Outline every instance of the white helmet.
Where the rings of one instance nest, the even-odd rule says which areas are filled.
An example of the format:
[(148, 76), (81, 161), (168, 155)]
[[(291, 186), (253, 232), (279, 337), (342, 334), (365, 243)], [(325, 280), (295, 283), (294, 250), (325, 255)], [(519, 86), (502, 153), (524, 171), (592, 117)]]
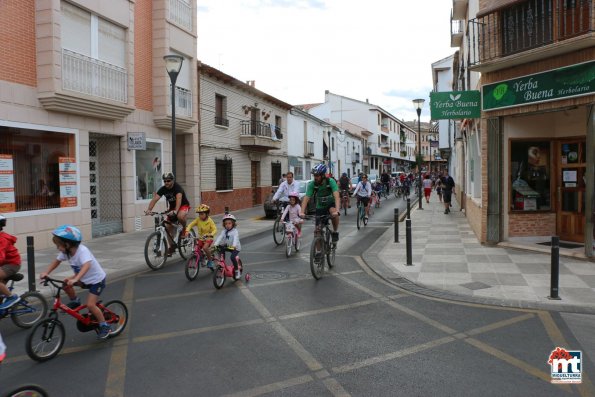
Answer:
[(225, 222), (225, 220), (232, 220), (234, 223), (235, 225), (236, 221), (236, 217), (232, 214), (228, 213), (223, 217), (222, 222)]

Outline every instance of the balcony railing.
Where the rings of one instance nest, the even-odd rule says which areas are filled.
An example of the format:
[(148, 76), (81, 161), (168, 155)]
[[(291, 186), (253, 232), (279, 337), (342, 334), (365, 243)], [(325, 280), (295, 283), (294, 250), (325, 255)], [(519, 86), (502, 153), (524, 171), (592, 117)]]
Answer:
[(540, 47), (595, 31), (594, 0), (570, 0), (566, 1), (544, 0), (530, 0), (502, 9), (496, 10), (469, 21), (468, 36), (471, 57), (470, 66)]
[(126, 69), (66, 49), (62, 49), (62, 89), (120, 102), (127, 103), (127, 74)]
[(461, 45), (463, 36), (463, 21), (454, 19), (451, 12), (451, 47), (458, 47)]
[[(192, 118), (192, 93), (190, 90), (176, 86), (175, 98), (176, 106), (176, 116), (181, 116), (185, 117)], [(171, 114), (171, 84), (168, 94), (168, 113)]]
[(282, 139), (283, 137), (283, 135), (281, 131), (281, 127), (276, 125), (273, 128), (273, 130), (275, 134), (278, 139)]
[(306, 151), (305, 156), (309, 157), (313, 157), (314, 155), (314, 142), (310, 141), (307, 141), (306, 144)]
[(352, 156), (352, 163), (359, 163), (360, 161), (360, 154), (358, 153), (353, 153)]
[(192, 7), (188, 1), (180, 0), (169, 0), (169, 19), (173, 22), (187, 29), (188, 30), (192, 31)]
[(229, 120), (225, 118), (221, 117), (215, 116), (215, 125), (223, 126), (228, 127), (229, 127)]
[(271, 128), (271, 124), (258, 121), (249, 120), (245, 120), (240, 122), (242, 128), (241, 135), (249, 135), (265, 137), (272, 138)]

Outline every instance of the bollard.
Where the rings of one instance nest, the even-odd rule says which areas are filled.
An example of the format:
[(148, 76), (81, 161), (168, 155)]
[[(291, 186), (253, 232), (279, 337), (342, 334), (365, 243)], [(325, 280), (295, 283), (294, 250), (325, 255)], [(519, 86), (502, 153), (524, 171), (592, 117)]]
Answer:
[(561, 299), (558, 294), (559, 290), (558, 288), (559, 284), (559, 236), (553, 236), (551, 240), (551, 271), (550, 294), (549, 299), (555, 300), (559, 300)]
[(35, 268), (34, 245), (34, 240), (33, 236), (26, 236), (27, 248), (28, 282), (29, 293), (36, 291), (35, 274)]
[(411, 199), (407, 198), (407, 219), (410, 219), (410, 200)]
[(399, 219), (399, 210), (400, 209), (396, 208), (394, 210), (394, 241), (395, 243), (399, 243), (399, 229), (398, 225)]
[(412, 251), (411, 220), (407, 218), (406, 223), (406, 249), (407, 261), (406, 265), (411, 267), (412, 263)]
[(226, 215), (229, 214), (229, 208), (230, 207), (226, 206), (225, 205), (224, 212)]

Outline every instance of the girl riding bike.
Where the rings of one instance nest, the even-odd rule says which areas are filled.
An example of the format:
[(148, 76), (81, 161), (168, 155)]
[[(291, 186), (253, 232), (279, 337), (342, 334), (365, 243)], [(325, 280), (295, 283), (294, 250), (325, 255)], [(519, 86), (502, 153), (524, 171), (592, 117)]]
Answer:
[(207, 204), (202, 204), (196, 208), (196, 213), (198, 213), (198, 217), (186, 227), (185, 232), (188, 233), (195, 226), (197, 227), (198, 231), (197, 243), (200, 249), (204, 251), (208, 259), (207, 266), (209, 269), (213, 269), (212, 254), (210, 248), (213, 243), (213, 239), (217, 231), (216, 225), (209, 216), (210, 208)]
[(299, 216), (301, 210), (300, 203), (299, 194), (293, 192), (289, 194), (289, 205), (285, 209), (282, 215), (281, 219), (285, 219), (286, 216), (289, 215), (289, 222), (293, 223), (296, 227), (298, 237), (301, 237), (301, 228), (303, 221)]
[(236, 227), (236, 219), (234, 215), (230, 214), (226, 214), (222, 221), (224, 229), (219, 235), (213, 245), (216, 247), (221, 246), (226, 247), (232, 250), (231, 255), (231, 260), (234, 267), (235, 279), (238, 279), (242, 276), (238, 267), (237, 257), (241, 249), (241, 246), (239, 238), (239, 233)]

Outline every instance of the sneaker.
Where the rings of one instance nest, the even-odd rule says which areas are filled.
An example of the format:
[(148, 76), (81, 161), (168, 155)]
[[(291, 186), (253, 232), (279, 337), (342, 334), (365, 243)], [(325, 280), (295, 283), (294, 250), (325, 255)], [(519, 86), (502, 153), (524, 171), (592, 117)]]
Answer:
[(239, 280), (241, 277), (241, 273), (239, 269), (238, 269), (234, 271), (234, 279)]
[(337, 242), (339, 239), (339, 233), (337, 232), (332, 232), (331, 234), (332, 238), (332, 242)]
[(214, 268), (213, 262), (214, 261), (211, 260), (207, 261), (207, 268), (211, 269), (212, 271)]
[(97, 337), (98, 339), (103, 340), (107, 339), (111, 333), (111, 331), (112, 331), (110, 326), (106, 324), (107, 325), (102, 325), (99, 327), (99, 331)]
[(4, 299), (4, 302), (0, 305), (0, 309), (7, 309), (9, 308), (21, 300), (21, 298), (17, 295), (12, 295)]
[(66, 304), (66, 306), (73, 310), (81, 306), (81, 303), (79, 299), (75, 299), (77, 300), (72, 300)]
[(364, 220), (367, 221), (368, 221), (369, 217), (368, 216), (364, 216)]

